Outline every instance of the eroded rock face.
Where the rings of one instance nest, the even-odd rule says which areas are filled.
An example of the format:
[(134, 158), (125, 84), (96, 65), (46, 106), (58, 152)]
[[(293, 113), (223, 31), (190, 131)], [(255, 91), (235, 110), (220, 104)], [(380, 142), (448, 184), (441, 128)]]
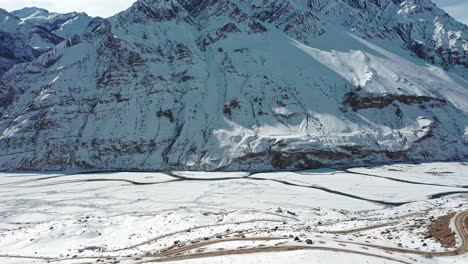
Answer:
[(427, 96), (422, 95), (420, 96), (416, 95), (398, 94), (382, 94), (360, 93), (356, 93), (352, 92), (347, 94), (343, 103), (345, 106), (349, 106), (354, 111), (365, 109), (383, 109), (393, 104), (398, 103), (410, 106), (418, 105), (421, 108), (426, 109), (427, 107), (432, 108), (439, 108), (447, 104), (447, 101), (443, 99)]
[[(18, 64), (3, 76), (0, 83), (0, 168), (13, 170), (118, 169), (260, 170), (309, 168), (333, 165), (353, 165), (401, 161), (447, 160), (467, 158), (468, 94), (464, 81), (467, 73), (462, 58), (441, 65), (442, 57), (434, 57), (433, 63), (444, 67), (426, 67), (434, 48), (419, 37), (419, 26), (445, 28), (441, 44), (449, 34), (459, 34), (459, 38), (449, 42), (453, 47), (466, 51), (466, 27), (446, 17), (435, 24), (433, 17), (442, 12), (427, 1), (382, 1), (268, 0), (184, 1), (140, 0), (126, 11), (106, 20), (94, 19), (85, 33), (74, 35), (30, 63)], [(408, 43), (422, 43), (418, 50), (410, 49)], [(432, 18), (420, 21), (422, 15)]]

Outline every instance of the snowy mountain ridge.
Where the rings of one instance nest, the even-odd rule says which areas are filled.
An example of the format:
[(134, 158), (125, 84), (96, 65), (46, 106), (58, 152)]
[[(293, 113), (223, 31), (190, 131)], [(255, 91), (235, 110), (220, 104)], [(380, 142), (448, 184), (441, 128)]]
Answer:
[(0, 76), (16, 64), (19, 63), (32, 61), (43, 52), (51, 50), (54, 46), (63, 40), (63, 38), (56, 36), (46, 29), (23, 21), (10, 13), (0, 8)]
[(0, 167), (13, 170), (120, 169), (155, 170), (179, 169), (198, 170), (262, 170), (308, 168), (335, 165), (350, 165), (407, 161), (452, 160), (468, 158), (468, 27), (454, 20), (428, 0), (254, 0), (139, 0), (127, 10), (108, 19), (97, 21), (82, 34), (78, 33), (30, 63), (17, 64), (1, 78), (0, 86)]
[(27, 7), (22, 9), (11, 12), (11, 13), (19, 18), (23, 21), (25, 21), (35, 25), (39, 25), (45, 27), (51, 32), (63, 38), (67, 38), (71, 37), (76, 34), (83, 34), (87, 28), (89, 24), (93, 19), (93, 18), (84, 13), (72, 12), (63, 14), (51, 12), (47, 11), (49, 10), (33, 7)]

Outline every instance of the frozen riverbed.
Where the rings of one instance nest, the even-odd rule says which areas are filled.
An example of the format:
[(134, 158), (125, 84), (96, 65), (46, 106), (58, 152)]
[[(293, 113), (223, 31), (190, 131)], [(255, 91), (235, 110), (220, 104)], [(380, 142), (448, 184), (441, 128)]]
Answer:
[[(189, 250), (174, 253), (173, 256), (195, 253), (209, 253), (213, 263), (259, 263), (258, 258), (270, 264), (275, 260), (297, 258), (297, 262), (318, 258), (324, 263), (332, 263), (337, 259), (352, 255), (356, 262), (393, 263), (398, 260), (410, 262), (413, 257), (423, 263), (437, 263), (467, 258), (462, 256), (441, 257), (434, 260), (418, 255), (400, 254), (397, 258), (381, 250), (343, 243), (338, 240), (355, 241), (389, 247), (414, 249), (423, 252), (448, 252), (435, 239), (425, 238), (430, 218), (468, 209), (468, 166), (464, 163), (432, 163), (419, 165), (400, 165), (344, 170), (328, 169), (294, 172), (258, 173), (215, 173), (173, 172), (167, 173), (131, 172), (72, 174), (40, 173), (0, 173), (0, 249), (0, 263), (44, 263), (51, 260), (61, 263), (89, 263), (99, 261), (129, 263), (141, 263), (147, 258), (152, 261), (161, 261), (160, 252), (191, 243), (239, 237), (240, 241), (223, 241), (221, 246), (201, 245)], [(248, 251), (263, 248), (302, 245), (309, 246), (307, 239), (313, 240), (313, 245), (341, 250), (332, 255), (305, 250), (285, 254)], [(356, 233), (375, 232), (364, 236), (338, 234), (333, 232), (366, 227), (377, 224), (392, 224), (392, 231), (398, 239), (384, 240), (375, 229)], [(197, 260), (180, 258), (181, 263), (206, 263), (204, 258)], [(244, 254), (227, 254), (234, 249), (245, 249)], [(408, 231), (408, 225), (420, 224)], [(357, 254), (353, 251), (361, 251), (367, 254)], [(241, 239), (255, 239), (247, 242)]]

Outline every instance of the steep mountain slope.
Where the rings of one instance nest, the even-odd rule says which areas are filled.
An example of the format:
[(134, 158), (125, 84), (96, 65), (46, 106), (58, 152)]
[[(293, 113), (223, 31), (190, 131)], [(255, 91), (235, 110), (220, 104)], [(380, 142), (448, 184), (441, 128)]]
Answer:
[(0, 76), (2, 75), (16, 64), (24, 62), (33, 61), (41, 53), (30, 46), (25, 43), (22, 39), (15, 36), (15, 35), (0, 31)]
[(23, 22), (19, 18), (0, 8), (0, 76), (14, 65), (18, 63), (31, 61), (37, 58), (37, 56), (46, 51), (50, 50), (63, 39), (51, 33), (46, 29), (32, 24)]
[(103, 22), (89, 33), (69, 39), (31, 63), (17, 65), (2, 78), (0, 86), (0, 167), (7, 169), (191, 169), (258, 170), (304, 168), (339, 164), (350, 165), (385, 162), (459, 159), (468, 157), (468, 136), (467, 27), (451, 19), (428, 0), (399, 1), (367, 0), (140, 0), (127, 10)]
[(75, 12), (62, 14), (58, 13), (50, 12), (48, 10), (35, 7), (27, 7), (22, 9), (11, 12), (12, 14), (16, 16), (22, 20), (30, 23), (35, 25), (39, 25), (45, 27), (51, 32), (63, 38), (71, 37), (76, 34), (81, 34), (85, 33), (87, 29), (89, 24), (93, 19), (93, 18), (84, 13), (79, 13)]

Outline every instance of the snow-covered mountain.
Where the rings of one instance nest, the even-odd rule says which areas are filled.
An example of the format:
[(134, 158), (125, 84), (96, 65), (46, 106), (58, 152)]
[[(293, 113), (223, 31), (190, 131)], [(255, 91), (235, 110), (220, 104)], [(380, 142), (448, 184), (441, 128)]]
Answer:
[(39, 50), (48, 50), (52, 49), (55, 45), (63, 40), (63, 39), (53, 34), (45, 28), (23, 21), (17, 17), (6, 11), (0, 8), (0, 30), (7, 33), (14, 35), (23, 39), (32, 47)]
[(127, 10), (101, 22), (82, 36), (75, 35), (31, 63), (19, 64), (2, 77), (0, 84), (0, 167), (4, 169), (37, 170), (87, 169), (134, 169), (259, 170), (305, 168), (333, 165), (351, 165), (387, 162), (461, 159), (468, 157), (468, 27), (454, 20), (428, 0), (140, 0)]
[(37, 56), (46, 51), (50, 50), (63, 39), (53, 34), (45, 28), (37, 26), (33, 24), (25, 22), (8, 12), (0, 8), (0, 76), (15, 64), (34, 60)]
[(61, 37), (66, 38), (71, 37), (76, 34), (81, 34), (85, 33), (87, 29), (89, 24), (93, 19), (93, 18), (84, 13), (73, 12), (71, 13), (63, 13), (65, 14), (50, 12), (45, 9), (34, 7), (27, 7), (22, 9), (11, 12), (14, 15), (18, 17), (22, 20), (30, 23), (35, 25), (39, 25), (45, 27), (51, 32)]
[(2, 75), (16, 64), (22, 62), (33, 61), (41, 53), (28, 45), (21, 39), (12, 34), (6, 32), (0, 31), (0, 76)]

